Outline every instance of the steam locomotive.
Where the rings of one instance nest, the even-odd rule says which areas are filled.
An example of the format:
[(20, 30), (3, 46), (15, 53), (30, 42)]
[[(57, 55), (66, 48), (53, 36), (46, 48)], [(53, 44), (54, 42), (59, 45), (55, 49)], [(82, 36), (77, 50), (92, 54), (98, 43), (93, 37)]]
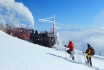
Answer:
[(53, 32), (49, 32), (45, 31), (45, 32), (38, 33), (37, 29), (34, 34), (34, 30), (33, 29), (30, 35), (30, 42), (32, 42), (36, 44), (38, 44), (44, 46), (52, 48), (50, 47), (54, 46), (55, 42), (54, 33)]
[(6, 33), (13, 36), (21, 39), (26, 40), (35, 44), (38, 44), (46, 47), (50, 47), (50, 49), (53, 45), (54, 47), (55, 41), (54, 33), (52, 32), (46, 32), (48, 31), (38, 33), (37, 29), (34, 33), (34, 30), (32, 29), (33, 30), (22, 28), (13, 28), (9, 26), (7, 26), (6, 31)]

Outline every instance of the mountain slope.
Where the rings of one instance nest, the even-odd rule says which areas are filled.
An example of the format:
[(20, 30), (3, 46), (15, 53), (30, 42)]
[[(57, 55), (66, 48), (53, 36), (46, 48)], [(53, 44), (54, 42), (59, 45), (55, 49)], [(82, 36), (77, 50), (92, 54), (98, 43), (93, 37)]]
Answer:
[[(85, 62), (77, 61), (79, 60), (76, 53), (76, 56), (75, 54), (76, 60), (76, 61), (69, 60), (71, 59), (69, 58), (68, 54), (66, 58), (66, 53), (62, 51), (56, 51), (56, 49), (48, 48), (34, 44), (28, 42), (6, 34), (4, 32), (0, 31), (0, 70), (70, 70), (68, 69), (73, 70), (86, 70), (84, 69), (89, 70), (95, 70), (95, 68), (93, 67), (87, 66), (83, 63)], [(102, 63), (98, 61), (98, 64), (102, 66), (103, 63), (104, 65), (104, 62), (102, 62)], [(83, 58), (83, 56), (81, 57)], [(83, 61), (85, 60), (81, 60)], [(96, 59), (95, 61), (97, 61)]]

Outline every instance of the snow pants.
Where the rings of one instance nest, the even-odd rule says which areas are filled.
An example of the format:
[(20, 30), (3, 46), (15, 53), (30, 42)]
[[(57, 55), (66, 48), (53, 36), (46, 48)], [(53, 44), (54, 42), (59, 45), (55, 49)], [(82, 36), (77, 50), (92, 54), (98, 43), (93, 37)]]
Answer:
[(75, 60), (74, 55), (74, 51), (69, 49), (68, 51), (67, 49), (67, 53), (71, 55), (69, 56), (72, 57), (72, 60)]
[(87, 60), (87, 63), (90, 63), (91, 67), (92, 65), (91, 57), (86, 56)]

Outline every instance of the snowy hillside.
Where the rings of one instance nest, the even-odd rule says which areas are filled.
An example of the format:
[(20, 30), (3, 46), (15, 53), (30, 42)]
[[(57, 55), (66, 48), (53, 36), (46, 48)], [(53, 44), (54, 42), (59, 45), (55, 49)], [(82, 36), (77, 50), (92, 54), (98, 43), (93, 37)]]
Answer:
[[(76, 51), (75, 54), (75, 61), (73, 61), (70, 59), (68, 54), (67, 54), (63, 51), (57, 51), (56, 49), (50, 48), (45, 47), (30, 43), (26, 41), (19, 39), (18, 39), (15, 37), (13, 37), (4, 33), (5, 32), (0, 31), (0, 70), (104, 70), (104, 61), (102, 60), (100, 60), (93, 58), (92, 61), (93, 66), (91, 67), (87, 65), (85, 65), (85, 58), (83, 54), (78, 54), (80, 53)], [(100, 58), (99, 56), (96, 57)]]

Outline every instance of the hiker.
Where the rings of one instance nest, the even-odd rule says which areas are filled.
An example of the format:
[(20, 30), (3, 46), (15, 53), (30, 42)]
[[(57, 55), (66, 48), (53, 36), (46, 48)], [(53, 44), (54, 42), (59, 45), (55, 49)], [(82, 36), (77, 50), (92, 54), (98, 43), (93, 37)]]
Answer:
[(70, 39), (69, 42), (68, 46), (65, 45), (65, 47), (70, 48), (66, 51), (69, 55), (70, 53), (70, 58), (72, 58), (72, 60), (75, 60), (74, 55), (74, 45), (72, 41)]
[(86, 63), (88, 64), (89, 62), (92, 67), (92, 63), (91, 58), (94, 54), (95, 53), (93, 47), (91, 47), (91, 45), (87, 43), (87, 48), (86, 52), (83, 52), (83, 53), (88, 55), (86, 57), (87, 61)]

